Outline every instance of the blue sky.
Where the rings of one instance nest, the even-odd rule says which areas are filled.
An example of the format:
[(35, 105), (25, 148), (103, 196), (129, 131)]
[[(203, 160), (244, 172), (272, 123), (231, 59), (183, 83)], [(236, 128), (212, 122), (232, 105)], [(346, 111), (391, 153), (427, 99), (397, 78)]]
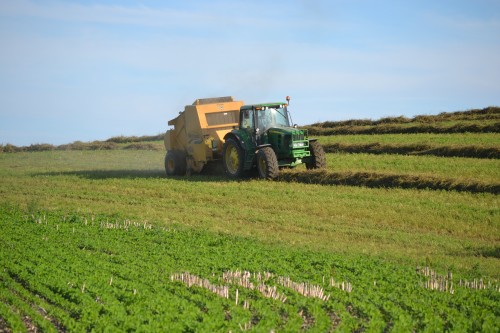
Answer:
[(247, 104), (283, 100), (287, 94), (292, 97), (290, 108), (295, 123), (306, 124), (318, 121), (405, 115), (430, 114), (500, 105), (500, 0), (385, 1), (354, 0), (308, 1), (108, 1), (0, 0), (0, 144), (28, 145), (34, 143), (58, 144), (105, 139), (119, 135), (156, 135), (168, 129), (167, 121), (197, 98), (231, 95)]

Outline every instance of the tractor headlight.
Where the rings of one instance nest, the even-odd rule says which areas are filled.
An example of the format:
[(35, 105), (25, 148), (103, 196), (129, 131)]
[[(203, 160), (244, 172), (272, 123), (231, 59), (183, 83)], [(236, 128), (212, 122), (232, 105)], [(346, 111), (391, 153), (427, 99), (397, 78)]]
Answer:
[(305, 143), (303, 142), (294, 142), (293, 144), (293, 148), (300, 148), (305, 147)]

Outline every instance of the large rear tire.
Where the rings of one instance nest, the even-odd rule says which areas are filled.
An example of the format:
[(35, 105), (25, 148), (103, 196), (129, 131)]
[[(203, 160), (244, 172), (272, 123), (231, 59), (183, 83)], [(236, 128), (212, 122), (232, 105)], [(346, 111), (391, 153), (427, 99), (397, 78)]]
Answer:
[(306, 168), (309, 169), (315, 169), (326, 168), (326, 156), (323, 147), (316, 141), (312, 141), (308, 144), (310, 145), (310, 149), (311, 155), (306, 163)]
[(184, 152), (177, 150), (169, 150), (166, 155), (165, 160), (165, 168), (167, 176), (184, 175), (186, 174), (186, 169), (187, 165), (186, 160), (186, 155)]
[(279, 168), (277, 159), (276, 155), (274, 151), (271, 147), (265, 147), (258, 150), (257, 155), (257, 167), (260, 178), (265, 179), (271, 180), (276, 178), (279, 174)]
[(234, 178), (239, 178), (243, 176), (244, 172), (244, 151), (236, 141), (232, 138), (228, 138), (225, 142), (223, 146), (223, 164), (225, 172), (229, 177)]

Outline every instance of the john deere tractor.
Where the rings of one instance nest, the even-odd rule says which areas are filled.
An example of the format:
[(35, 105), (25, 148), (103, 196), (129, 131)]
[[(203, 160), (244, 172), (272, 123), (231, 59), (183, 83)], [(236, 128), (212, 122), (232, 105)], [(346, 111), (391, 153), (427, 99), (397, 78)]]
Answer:
[(309, 139), (307, 130), (299, 129), (295, 126), (291, 126), (289, 114), (287, 108), (288, 104), (284, 102), (249, 105), (244, 105), (240, 108), (239, 121), (239, 126), (227, 133), (224, 137), (224, 143), (222, 151), (223, 164), (226, 174), (234, 179), (240, 177), (256, 167), (260, 178), (273, 179), (277, 177), (281, 168), (292, 168), (305, 162), (307, 169), (326, 168), (325, 154), (321, 145), (314, 139)]

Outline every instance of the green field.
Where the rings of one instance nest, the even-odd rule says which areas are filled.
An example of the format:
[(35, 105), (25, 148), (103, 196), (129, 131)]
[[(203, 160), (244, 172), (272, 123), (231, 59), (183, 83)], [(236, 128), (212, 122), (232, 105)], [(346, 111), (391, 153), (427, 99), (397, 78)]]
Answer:
[[(424, 156), (398, 154), (328, 153), (326, 174), (308, 173), (303, 167), (285, 174), (281, 181), (263, 181), (251, 177), (235, 181), (218, 174), (165, 178), (163, 164), (165, 154), (159, 141), (119, 138), (109, 142), (78, 143), (63, 147), (49, 147), (33, 152), (0, 153), (0, 332), (87, 332), (92, 331), (253, 332), (351, 332), (470, 331), (496, 332), (500, 326), (500, 204), (498, 189), (500, 185), (500, 159)], [(471, 134), (355, 135), (319, 138), (321, 143), (368, 143), (372, 140), (389, 144), (477, 145), (498, 148), (498, 134), (475, 133)], [(319, 185), (325, 176), (339, 177), (346, 185)], [(375, 186), (356, 180), (361, 176), (383, 179)], [(389, 179), (411, 179), (400, 188), (397, 181), (383, 182)], [(440, 190), (418, 189), (434, 182)]]
[[(0, 319), (14, 331), (23, 331), (25, 327), (36, 327), (44, 332), (65, 331), (160, 331), (179, 332), (278, 331), (295, 332), (304, 330), (317, 332), (334, 331), (444, 331), (493, 331), (499, 325), (499, 284), (497, 280), (467, 280), (440, 274), (426, 268), (393, 263), (367, 255), (345, 254), (311, 250), (278, 242), (271, 244), (252, 238), (194, 230), (177, 224), (161, 227), (137, 220), (123, 220), (119, 217), (85, 213), (63, 214), (48, 213), (27, 215), (14, 208), (2, 208), (0, 212), (0, 227), (10, 233), (1, 235), (2, 269), (0, 273)], [(432, 284), (441, 289), (432, 290)], [(480, 289), (473, 284), (484, 285)]]

